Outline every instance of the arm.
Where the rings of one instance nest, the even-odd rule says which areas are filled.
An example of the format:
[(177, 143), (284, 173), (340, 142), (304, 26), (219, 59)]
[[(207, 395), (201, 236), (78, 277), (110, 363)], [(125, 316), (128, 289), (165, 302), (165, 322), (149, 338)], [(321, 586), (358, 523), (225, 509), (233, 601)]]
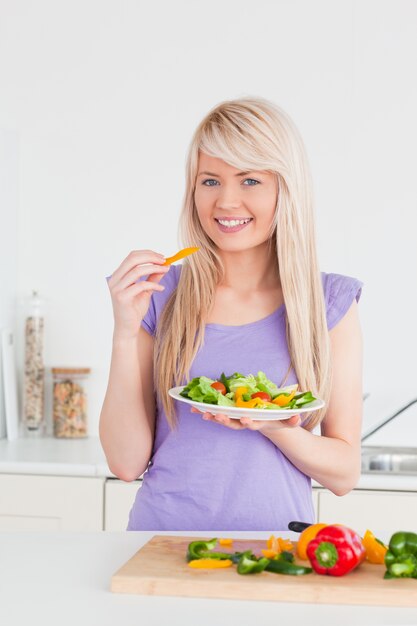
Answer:
[(362, 339), (359, 321), (357, 304), (355, 300), (349, 310), (339, 323), (330, 331), (330, 335), (333, 370), (332, 390), (327, 412), (321, 424), (321, 436), (316, 435), (300, 427), (269, 430), (267, 426), (261, 430), (285, 455), (295, 466), (337, 495), (344, 495), (354, 488), (360, 478), (361, 464), (360, 452), (361, 448), (362, 394)]
[(100, 440), (110, 469), (118, 478), (127, 481), (134, 481), (147, 469), (152, 450), (155, 424), (155, 403), (153, 389), (153, 355), (154, 339), (141, 327), (136, 337), (124, 339), (114, 337), (108, 386), (100, 416), (99, 429)]

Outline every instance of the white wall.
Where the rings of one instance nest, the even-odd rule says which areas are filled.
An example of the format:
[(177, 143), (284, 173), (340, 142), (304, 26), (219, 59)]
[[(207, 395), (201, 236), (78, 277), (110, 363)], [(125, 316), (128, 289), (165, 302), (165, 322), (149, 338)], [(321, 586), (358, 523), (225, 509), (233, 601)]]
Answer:
[[(20, 147), (17, 299), (37, 288), (49, 301), (46, 335), (46, 365), (91, 365), (93, 372), (90, 399), (90, 433), (97, 434), (98, 418), (107, 383), (112, 333), (112, 309), (105, 279), (132, 249), (149, 248), (171, 255), (177, 248), (177, 222), (184, 186), (185, 154), (192, 132), (203, 115), (220, 100), (246, 95), (259, 95), (275, 101), (290, 113), (305, 138), (315, 181), (318, 239), (322, 270), (354, 275), (366, 282), (360, 307), (365, 345), (365, 387), (374, 401), (365, 418), (368, 426), (417, 395), (414, 355), (417, 345), (414, 317), (417, 301), (414, 287), (417, 256), (415, 243), (416, 221), (415, 158), (417, 94), (415, 77), (417, 4), (411, 0), (289, 0), (213, 0), (209, 3), (182, 0), (161, 2), (92, 0), (56, 1), (3, 0), (0, 4), (0, 127), (20, 133)], [(22, 338), (23, 327), (20, 313), (15, 325)]]

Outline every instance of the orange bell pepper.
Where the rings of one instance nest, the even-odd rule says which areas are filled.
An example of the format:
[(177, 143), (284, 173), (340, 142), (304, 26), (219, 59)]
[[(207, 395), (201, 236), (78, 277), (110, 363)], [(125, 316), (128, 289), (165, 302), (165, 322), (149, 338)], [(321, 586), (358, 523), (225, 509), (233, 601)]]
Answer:
[(320, 530), (328, 525), (323, 523), (318, 523), (310, 526), (305, 529), (301, 534), (298, 541), (297, 546), (297, 554), (300, 559), (304, 560), (308, 560), (307, 551), (306, 551), (308, 543), (313, 539), (314, 539), (319, 531)]
[(220, 538), (219, 540), (219, 544), (222, 545), (232, 545), (233, 541), (233, 539), (229, 538)]
[(189, 255), (190, 255), (199, 250), (199, 247), (188, 247), (181, 250), (174, 255), (170, 257), (167, 257), (163, 265), (169, 265)]
[(288, 395), (282, 394), (278, 395), (277, 397), (272, 400), (272, 403), (276, 404), (281, 407), (284, 407), (288, 405), (295, 395), (296, 394), (296, 390), (293, 391), (293, 392)]
[(366, 530), (365, 534), (362, 540), (362, 543), (366, 551), (366, 560), (371, 563), (378, 564), (384, 564), (385, 560), (385, 555), (388, 549), (386, 545), (379, 541), (370, 530)]
[(204, 569), (209, 569), (226, 568), (232, 566), (232, 561), (229, 559), (219, 559), (204, 558), (200, 559), (197, 559), (189, 561), (188, 565), (193, 568)]
[[(293, 549), (293, 545), (291, 541), (280, 537), (276, 537), (272, 534), (267, 541), (267, 550), (262, 550), (262, 554), (268, 558), (272, 558), (283, 551), (290, 551)], [(274, 556), (270, 557), (267, 553), (270, 553)]]

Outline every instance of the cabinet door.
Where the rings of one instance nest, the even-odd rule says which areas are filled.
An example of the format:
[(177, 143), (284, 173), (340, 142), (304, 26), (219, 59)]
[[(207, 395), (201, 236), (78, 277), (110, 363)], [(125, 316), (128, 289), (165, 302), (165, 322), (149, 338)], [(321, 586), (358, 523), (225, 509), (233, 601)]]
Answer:
[(355, 490), (344, 496), (337, 496), (330, 492), (324, 490), (319, 493), (319, 521), (326, 523), (340, 523), (353, 528), (362, 536), (368, 528), (383, 541), (388, 541), (392, 533), (399, 530), (415, 530), (415, 520), (417, 520), (417, 493), (409, 492)]
[(123, 531), (127, 528), (129, 513), (134, 501), (137, 491), (142, 486), (142, 481), (138, 480), (128, 483), (122, 481), (117, 479), (107, 479), (105, 485), (104, 529), (111, 531)]
[(51, 476), (21, 475), (0, 474), (0, 530), (14, 531), (19, 530), (31, 531), (36, 530), (102, 530), (103, 492), (104, 478), (90, 478)]

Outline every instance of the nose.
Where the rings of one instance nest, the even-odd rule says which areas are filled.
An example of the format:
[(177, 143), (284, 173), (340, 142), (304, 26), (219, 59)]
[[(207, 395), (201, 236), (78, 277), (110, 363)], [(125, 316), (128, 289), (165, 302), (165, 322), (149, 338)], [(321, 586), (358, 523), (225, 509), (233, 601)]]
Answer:
[(242, 202), (240, 194), (240, 190), (233, 185), (229, 185), (223, 184), (219, 189), (219, 191), (216, 203), (217, 208), (230, 209), (237, 209), (242, 206)]

